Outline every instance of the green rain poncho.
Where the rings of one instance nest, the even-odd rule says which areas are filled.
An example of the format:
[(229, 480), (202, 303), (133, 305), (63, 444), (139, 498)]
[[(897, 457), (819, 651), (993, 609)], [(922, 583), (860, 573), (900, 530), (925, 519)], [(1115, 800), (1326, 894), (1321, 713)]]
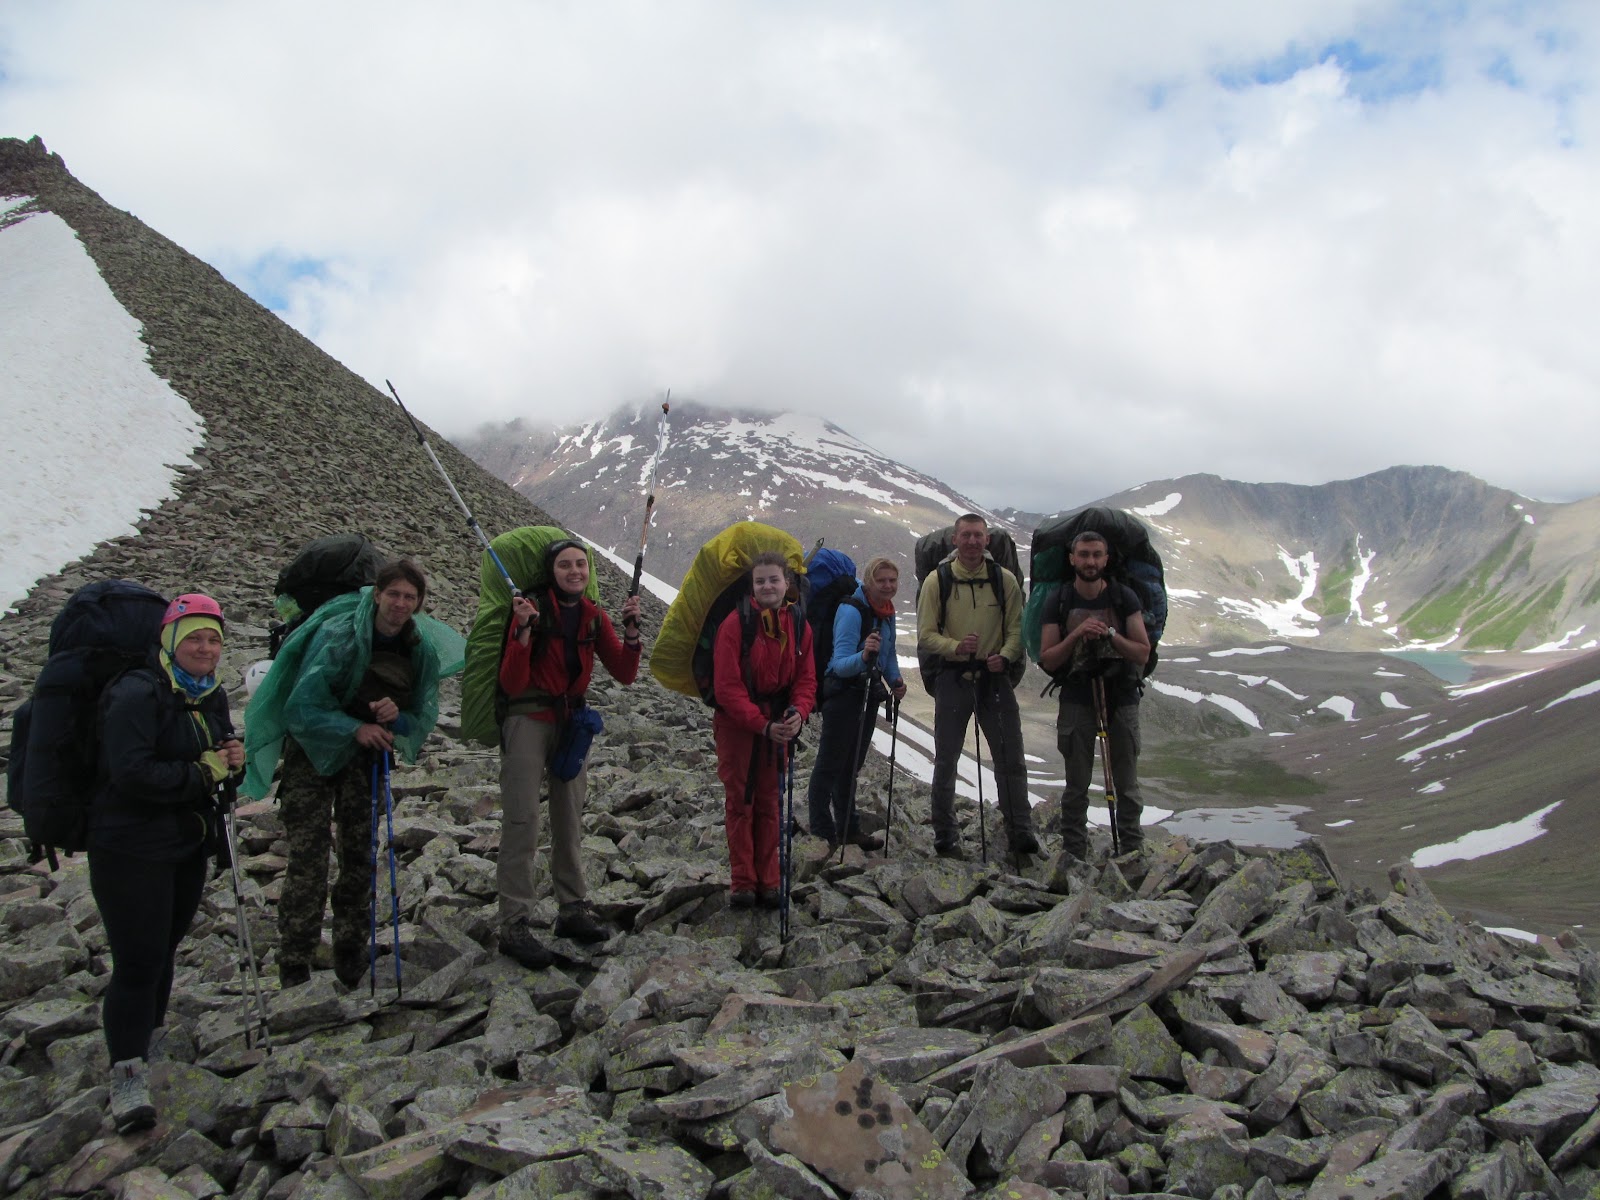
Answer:
[[(318, 607), (282, 648), (245, 711), (246, 777), (240, 791), (258, 799), (268, 794), (286, 734), (294, 737), (319, 773), (331, 776), (349, 762), (357, 747), (353, 737), (361, 722), (344, 711), (353, 699), (370, 662), (375, 600), (370, 586), (329, 601)], [(404, 762), (413, 763), (438, 717), (438, 683), (463, 667), (465, 642), (457, 630), (419, 613), (412, 618), (421, 639), (413, 651), (414, 707), (404, 714), (406, 730), (395, 732), (395, 750)]]

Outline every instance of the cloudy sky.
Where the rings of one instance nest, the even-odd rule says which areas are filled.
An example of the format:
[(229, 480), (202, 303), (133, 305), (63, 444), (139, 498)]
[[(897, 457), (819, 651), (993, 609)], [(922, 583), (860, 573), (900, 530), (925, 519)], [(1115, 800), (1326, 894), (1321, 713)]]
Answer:
[(41, 136), (83, 181), (210, 262), (367, 379), (392, 378), (417, 413), (448, 434), (514, 416), (558, 424), (672, 394), (721, 405), (810, 411), (986, 502), (1052, 510), (1148, 480), (1204, 471), (1251, 481), (1326, 482), (1400, 463), (1441, 463), (1545, 500), (1600, 493), (1600, 202), (1600, 5), (1589, 2), (1375, 3), (1341, 0), (956, 3), (475, 0), (469, 3), (4, 0), (0, 5), (0, 136)]

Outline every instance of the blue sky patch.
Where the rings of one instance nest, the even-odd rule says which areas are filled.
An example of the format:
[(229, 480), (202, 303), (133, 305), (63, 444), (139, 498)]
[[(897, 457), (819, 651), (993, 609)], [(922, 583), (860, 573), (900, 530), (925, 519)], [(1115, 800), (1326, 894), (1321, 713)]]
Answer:
[(300, 256), (294, 256), (275, 251), (244, 265), (234, 282), (260, 303), (275, 312), (282, 312), (287, 308), (289, 292), (295, 284), (307, 279), (325, 279), (329, 260)]
[(1437, 54), (1388, 54), (1349, 39), (1313, 47), (1291, 46), (1277, 56), (1215, 72), (1220, 85), (1234, 91), (1279, 84), (1314, 66), (1331, 61), (1345, 73), (1349, 94), (1365, 103), (1376, 104), (1415, 95), (1440, 85), (1443, 78), (1442, 62)]

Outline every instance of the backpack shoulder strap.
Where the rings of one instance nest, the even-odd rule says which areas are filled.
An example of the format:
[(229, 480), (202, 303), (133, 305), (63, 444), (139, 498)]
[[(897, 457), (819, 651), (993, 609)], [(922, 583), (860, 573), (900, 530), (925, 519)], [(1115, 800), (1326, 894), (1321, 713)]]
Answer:
[(989, 584), (996, 597), (1000, 610), (1002, 629), (1002, 637), (1006, 618), (1006, 607), (1005, 590), (1003, 584), (1002, 568), (996, 560), (991, 557), (988, 561), (988, 576)]
[(954, 580), (953, 569), (948, 561), (942, 561), (937, 568), (937, 576), (939, 583), (939, 604), (938, 631), (943, 634), (945, 627), (948, 602), (954, 587)]

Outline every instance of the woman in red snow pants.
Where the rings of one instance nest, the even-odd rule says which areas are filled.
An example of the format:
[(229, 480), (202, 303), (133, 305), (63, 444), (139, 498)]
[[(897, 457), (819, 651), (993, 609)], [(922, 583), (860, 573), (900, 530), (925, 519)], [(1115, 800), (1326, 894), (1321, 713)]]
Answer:
[[(751, 569), (751, 599), (732, 612), (719, 627), (714, 650), (714, 685), (717, 707), (713, 722), (719, 776), (725, 787), (725, 823), (730, 865), (730, 906), (743, 909), (758, 903), (774, 909), (781, 904), (779, 857), (781, 814), (779, 779), (797, 735), (815, 705), (816, 681), (809, 626), (784, 602), (791, 580), (782, 554), (768, 551), (754, 558)], [(746, 621), (756, 623), (748, 654), (742, 654)]]

